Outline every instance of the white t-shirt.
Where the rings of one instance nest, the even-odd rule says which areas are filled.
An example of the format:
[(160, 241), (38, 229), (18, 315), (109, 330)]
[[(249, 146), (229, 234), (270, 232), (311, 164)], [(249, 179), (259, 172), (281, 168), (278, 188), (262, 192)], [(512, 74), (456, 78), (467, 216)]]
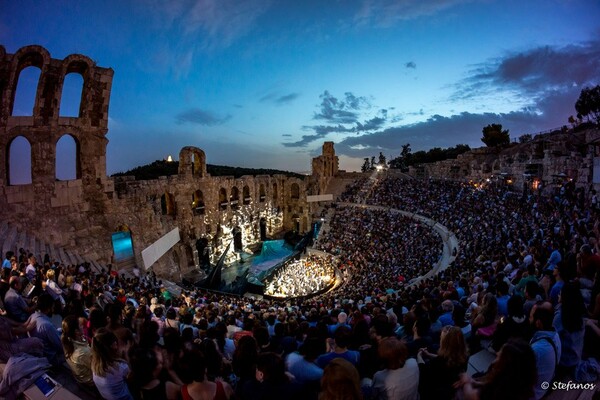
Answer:
[(418, 400), (419, 396), (418, 388), (419, 384), (419, 368), (417, 362), (414, 358), (409, 358), (403, 367), (392, 371), (388, 369), (376, 372), (373, 378), (372, 386), (375, 397), (380, 399), (399, 400)]
[(103, 398), (109, 400), (134, 400), (127, 386), (126, 379), (130, 371), (128, 364), (124, 362), (119, 362), (108, 370), (105, 376), (101, 377), (93, 373), (93, 380), (98, 390)]

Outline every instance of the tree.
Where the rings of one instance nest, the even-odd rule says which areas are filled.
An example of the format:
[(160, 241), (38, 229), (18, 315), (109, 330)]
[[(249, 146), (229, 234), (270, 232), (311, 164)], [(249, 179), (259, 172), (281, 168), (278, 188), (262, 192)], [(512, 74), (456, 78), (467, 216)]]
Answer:
[(483, 136), (481, 139), (484, 144), (489, 147), (496, 147), (505, 146), (510, 144), (509, 130), (502, 130), (502, 124), (490, 124), (482, 129)]
[(532, 139), (532, 135), (530, 134), (524, 134), (520, 136), (519, 137), (518, 139), (519, 143), (526, 143), (531, 141)]
[(594, 122), (600, 124), (600, 84), (592, 88), (587, 87), (582, 90), (578, 99), (575, 104), (575, 108), (577, 112), (577, 118), (582, 119), (587, 116), (588, 122)]
[(378, 165), (382, 167), (386, 167), (387, 166), (387, 162), (386, 157), (382, 154), (384, 153), (380, 152), (379, 157), (379, 161)]
[(376, 164), (375, 161), (375, 156), (372, 156), (371, 159), (370, 164), (370, 168), (371, 170), (375, 169)]
[(361, 172), (364, 172), (362, 173), (369, 171), (371, 167), (370, 164), (369, 159), (370, 158), (366, 157), (364, 158), (364, 162), (361, 168)]

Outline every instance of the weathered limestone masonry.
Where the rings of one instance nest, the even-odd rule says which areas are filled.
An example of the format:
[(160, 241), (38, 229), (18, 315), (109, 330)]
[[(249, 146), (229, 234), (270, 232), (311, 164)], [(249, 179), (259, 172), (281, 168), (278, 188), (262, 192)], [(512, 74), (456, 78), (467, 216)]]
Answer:
[(322, 155), (319, 156), (312, 159), (312, 178), (316, 181), (318, 192), (313, 194), (326, 194), (326, 190), (331, 180), (338, 174), (339, 160), (335, 153), (333, 142), (324, 142), (322, 149)]
[[(0, 181), (0, 220), (49, 243), (72, 251), (88, 259), (104, 263), (111, 262), (113, 255), (111, 236), (113, 232), (127, 230), (131, 232), (135, 259), (120, 267), (131, 268), (134, 262), (142, 266), (141, 251), (175, 227), (180, 229), (181, 241), (152, 267), (158, 275), (175, 279), (199, 264), (197, 246), (200, 241), (213, 248), (213, 261), (232, 239), (234, 233), (241, 232), (243, 248), (258, 242), (262, 235), (272, 236), (284, 230), (296, 229), (302, 232), (309, 229), (312, 216), (305, 197), (312, 189), (314, 181), (282, 176), (211, 177), (206, 171), (205, 153), (194, 146), (181, 149), (178, 175), (150, 181), (136, 181), (131, 177), (110, 178), (106, 176), (106, 157), (108, 112), (113, 70), (97, 66), (94, 61), (84, 55), (71, 55), (62, 60), (52, 59), (48, 51), (40, 46), (25, 46), (13, 54), (8, 54), (0, 45)], [(21, 71), (30, 65), (41, 69), (32, 117), (12, 116), (17, 84)], [(24, 137), (31, 146), (31, 184), (15, 185), (10, 182), (10, 145), (18, 137)], [(78, 73), (84, 78), (79, 116), (74, 118), (58, 117), (64, 79), (68, 73)], [(76, 143), (76, 179), (67, 181), (56, 180), (56, 142), (65, 134), (70, 135)]]
[[(520, 189), (526, 188), (535, 190), (540, 185), (546, 190), (551, 190), (568, 179), (572, 179), (578, 187), (589, 188), (593, 181), (594, 159), (598, 160), (599, 152), (600, 130), (596, 127), (589, 127), (586, 129), (558, 130), (548, 133), (536, 135), (531, 142), (514, 145), (505, 149), (499, 149), (482, 147), (460, 155), (454, 160), (447, 160), (410, 168), (409, 174), (418, 177), (429, 177), (478, 182), (488, 180), (501, 180)], [(600, 189), (599, 184), (594, 184), (596, 190)]]

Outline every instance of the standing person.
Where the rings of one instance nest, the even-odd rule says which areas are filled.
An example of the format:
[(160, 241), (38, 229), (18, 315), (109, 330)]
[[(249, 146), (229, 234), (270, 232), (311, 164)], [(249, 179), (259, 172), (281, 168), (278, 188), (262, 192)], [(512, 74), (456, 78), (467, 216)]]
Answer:
[(515, 400), (530, 400), (534, 395), (534, 387), (536, 383), (536, 362), (534, 353), (529, 344), (521, 339), (510, 339), (501, 349), (487, 374), (480, 380), (475, 380), (465, 373), (462, 374), (460, 380), (455, 383), (454, 387), (462, 391), (462, 395), (465, 400), (504, 400), (508, 399)]
[(92, 360), (91, 367), (93, 375), (93, 380), (102, 397), (107, 400), (134, 400), (127, 385), (126, 380), (130, 372), (129, 364), (118, 356), (118, 341), (116, 336), (105, 328), (101, 328), (96, 333), (92, 342)]

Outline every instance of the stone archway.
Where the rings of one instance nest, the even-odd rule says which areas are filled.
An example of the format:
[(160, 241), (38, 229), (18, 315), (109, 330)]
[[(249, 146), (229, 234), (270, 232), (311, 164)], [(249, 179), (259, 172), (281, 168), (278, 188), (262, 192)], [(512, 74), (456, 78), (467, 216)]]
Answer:
[(243, 249), (243, 240), (242, 229), (238, 226), (237, 226), (232, 230), (234, 245), (234, 251), (242, 251)]
[(266, 241), (267, 239), (267, 224), (266, 217), (265, 219), (264, 217), (260, 219), (259, 223), (260, 241)]

